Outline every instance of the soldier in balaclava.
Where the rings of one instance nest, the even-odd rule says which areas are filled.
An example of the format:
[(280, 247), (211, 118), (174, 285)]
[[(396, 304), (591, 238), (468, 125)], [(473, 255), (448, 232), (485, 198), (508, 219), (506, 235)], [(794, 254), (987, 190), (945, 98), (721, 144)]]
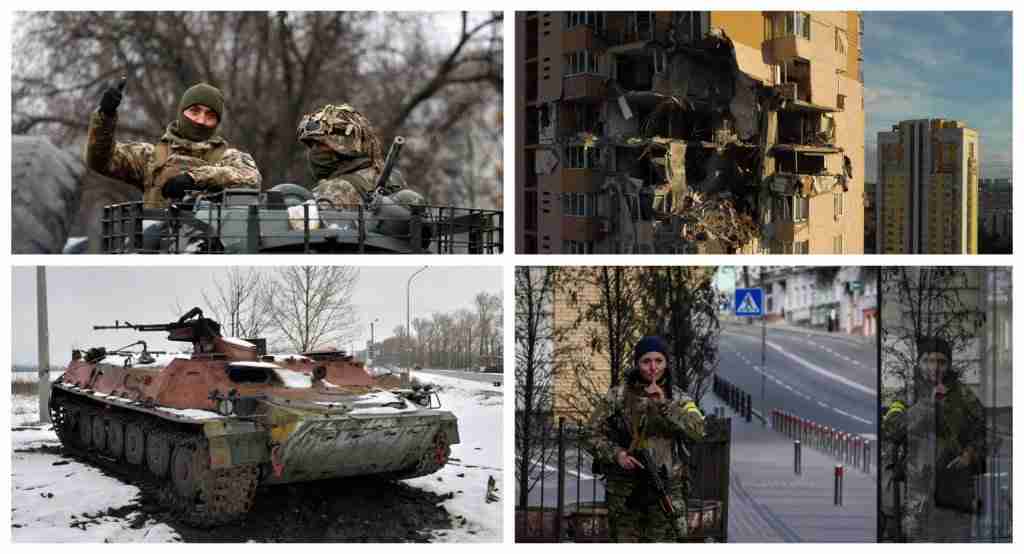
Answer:
[[(307, 160), (315, 184), (312, 190), (318, 198), (328, 200), (338, 208), (351, 208), (366, 202), (375, 190), (377, 180), (383, 169), (385, 159), (380, 141), (367, 118), (347, 104), (328, 104), (316, 111), (305, 115), (300, 122), (297, 131), (297, 139), (307, 147)], [(410, 205), (423, 203), (422, 196), (407, 187), (399, 171), (395, 168), (390, 175), (383, 192), (398, 204)]]
[[(610, 536), (615, 542), (682, 542), (687, 535), (686, 502), (691, 477), (688, 468), (688, 453), (680, 440), (700, 441), (704, 435), (704, 418), (693, 399), (684, 392), (673, 387), (668, 346), (660, 337), (648, 336), (641, 339), (634, 347), (633, 368), (625, 375), (625, 383), (611, 389), (597, 405), (591, 415), (589, 426), (594, 457), (606, 479)], [(658, 497), (651, 489), (644, 470), (652, 470), (663, 478), (675, 516), (669, 516)], [(639, 460), (641, 448), (649, 455), (648, 462), (656, 467), (648, 468)]]
[(187, 89), (180, 99), (175, 120), (169, 123), (163, 135), (156, 144), (141, 142), (120, 143), (115, 141), (118, 108), (123, 98), (124, 80), (104, 92), (98, 109), (91, 116), (84, 156), (87, 166), (102, 174), (138, 186), (143, 192), (144, 204), (153, 207), (165, 207), (170, 199), (181, 199), (188, 190), (205, 190), (209, 192), (236, 187), (259, 188), (262, 178), (254, 160), (249, 154), (231, 147), (218, 131), (226, 113), (226, 105), (222, 91), (211, 85), (202, 82)]

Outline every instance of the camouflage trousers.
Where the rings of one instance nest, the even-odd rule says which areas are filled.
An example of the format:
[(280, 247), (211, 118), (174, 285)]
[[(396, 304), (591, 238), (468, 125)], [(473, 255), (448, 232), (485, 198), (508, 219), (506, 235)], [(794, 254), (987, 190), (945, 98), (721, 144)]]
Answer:
[(614, 542), (682, 542), (687, 535), (686, 504), (682, 486), (673, 487), (670, 496), (676, 515), (672, 518), (665, 514), (657, 502), (643, 507), (630, 507), (630, 498), (633, 493), (632, 483), (612, 483), (608, 484), (607, 497), (610, 539)]

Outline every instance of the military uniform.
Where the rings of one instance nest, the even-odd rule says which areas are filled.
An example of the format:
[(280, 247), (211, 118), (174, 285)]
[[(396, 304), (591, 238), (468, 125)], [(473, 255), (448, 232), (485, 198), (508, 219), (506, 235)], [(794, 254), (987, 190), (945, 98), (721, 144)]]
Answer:
[[(377, 180), (383, 169), (384, 159), (381, 145), (367, 118), (347, 104), (332, 105), (328, 104), (315, 112), (305, 115), (300, 122), (297, 131), (298, 140), (310, 148), (307, 153), (310, 169), (316, 181), (312, 191), (320, 198), (328, 200), (337, 207), (356, 207), (375, 191)], [(422, 204), (422, 198), (408, 188), (399, 171), (394, 168), (384, 188), (384, 193), (391, 196), (396, 202), (406, 204)], [(327, 147), (324, 151), (314, 148), (318, 143)]]
[(115, 141), (117, 117), (116, 110), (106, 114), (102, 108), (91, 115), (84, 157), (87, 166), (104, 175), (135, 185), (142, 190), (144, 203), (150, 207), (163, 207), (169, 204), (162, 194), (163, 185), (171, 178), (187, 172), (199, 187), (213, 186), (223, 188), (245, 187), (260, 188), (261, 175), (253, 159), (249, 154), (230, 147), (225, 139), (215, 133), (215, 128), (205, 130), (211, 135), (200, 140), (191, 140), (185, 136), (200, 131), (180, 132), (180, 126), (189, 124), (181, 113), (196, 98), (211, 98), (207, 103), (216, 105), (218, 118), (223, 110), (223, 99), (219, 91), (210, 85), (200, 84), (192, 87), (183, 95), (178, 119), (170, 123), (157, 145), (143, 142), (119, 143)]
[[(686, 507), (690, 478), (686, 461), (676, 446), (676, 440), (684, 437), (700, 441), (704, 432), (704, 418), (690, 397), (677, 391), (675, 397), (660, 403), (646, 398), (643, 383), (630, 383), (613, 388), (593, 412), (589, 425), (592, 435), (593, 456), (607, 478), (606, 491), (612, 539), (621, 542), (667, 542), (680, 540), (687, 535)], [(670, 484), (670, 496), (677, 518), (671, 520), (649, 493), (643, 470), (628, 471), (617, 465), (616, 454), (628, 448), (648, 448), (659, 471), (665, 468)], [(622, 430), (627, 430), (632, 444), (624, 446)]]
[[(975, 395), (959, 382), (954, 382), (949, 387), (943, 400), (936, 401), (930, 391), (920, 394), (917, 402), (908, 406), (901, 401), (894, 401), (883, 418), (883, 463), (892, 468), (892, 477), (886, 486), (898, 486), (900, 481), (906, 482), (900, 510), (900, 524), (903, 537), (909, 541), (930, 541), (942, 538), (968, 538), (960, 530), (970, 525), (964, 512), (972, 511), (969, 498), (973, 498), (972, 476), (982, 472), (984, 467), (985, 431), (983, 408)], [(949, 464), (968, 448), (975, 453), (969, 468), (948, 468)], [(950, 505), (949, 497), (961, 499), (960, 505), (951, 510), (941, 507)]]

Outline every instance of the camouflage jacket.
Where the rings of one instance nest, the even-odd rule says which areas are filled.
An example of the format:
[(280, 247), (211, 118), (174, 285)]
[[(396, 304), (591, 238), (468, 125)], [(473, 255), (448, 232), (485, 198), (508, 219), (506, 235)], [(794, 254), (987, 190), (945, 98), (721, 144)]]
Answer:
[(260, 188), (262, 177), (253, 159), (249, 154), (230, 147), (222, 137), (217, 136), (208, 141), (195, 142), (182, 138), (175, 132), (176, 124), (171, 122), (157, 145), (141, 142), (118, 143), (115, 139), (117, 116), (108, 116), (96, 111), (91, 116), (84, 156), (85, 163), (90, 168), (104, 175), (135, 185), (143, 191), (143, 198), (146, 206), (161, 207), (168, 205), (160, 192), (164, 184), (171, 177), (187, 172), (201, 186), (218, 185), (224, 188), (244, 187)]
[(911, 486), (932, 488), (935, 477), (946, 473), (946, 466), (966, 449), (971, 448), (974, 452), (974, 460), (970, 472), (976, 474), (983, 471), (986, 448), (984, 409), (976, 396), (964, 386), (959, 384), (950, 387), (940, 405), (927, 394), (920, 395), (924, 398), (908, 406), (901, 401), (893, 402), (883, 418), (882, 426), (883, 448), (883, 458), (887, 458), (886, 451), (891, 451), (888, 457), (897, 478), (905, 478)]
[[(623, 470), (615, 460), (616, 453), (631, 447), (648, 448), (659, 467), (668, 466), (672, 481), (688, 479), (687, 461), (680, 458), (673, 445), (677, 439), (684, 438), (694, 441), (702, 439), (704, 435), (704, 418), (691, 397), (678, 391), (673, 399), (657, 402), (647, 399), (643, 391), (643, 385), (619, 385), (611, 390), (593, 411), (589, 423), (595, 460), (601, 465), (609, 481), (633, 481), (636, 477), (634, 473)], [(624, 444), (628, 437), (631, 444)]]
[[(312, 191), (320, 197), (329, 200), (337, 207), (352, 207), (362, 203), (364, 198), (374, 191), (379, 173), (364, 159), (355, 161), (357, 169), (353, 169), (351, 164), (340, 168), (328, 177), (317, 182)], [(399, 170), (394, 169), (390, 175), (385, 190), (385, 194), (390, 195), (406, 188), (406, 184)]]

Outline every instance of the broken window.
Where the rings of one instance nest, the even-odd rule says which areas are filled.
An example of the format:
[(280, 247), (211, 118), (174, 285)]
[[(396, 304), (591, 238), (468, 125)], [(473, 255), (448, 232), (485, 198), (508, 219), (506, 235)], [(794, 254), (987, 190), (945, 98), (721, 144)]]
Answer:
[(696, 40), (701, 39), (707, 31), (707, 17), (706, 12), (694, 11), (685, 11), (683, 12), (673, 12), (673, 23), (676, 29), (678, 38), (684, 43), (690, 42)]
[(570, 28), (582, 25), (588, 26), (598, 31), (602, 31), (606, 28), (607, 14), (604, 12), (569, 12), (566, 21), (566, 28)]
[(806, 175), (816, 175), (826, 173), (825, 155), (820, 153), (796, 153), (786, 152), (785, 154), (776, 157), (777, 169), (779, 172)]
[(565, 57), (564, 75), (571, 75), (587, 73), (598, 73), (599, 69), (597, 53), (588, 50), (569, 52)]
[(654, 36), (654, 12), (635, 12), (629, 15), (627, 23), (630, 41), (646, 41), (653, 40)]
[(603, 130), (600, 124), (600, 105), (579, 103), (571, 103), (573, 122), (573, 131), (577, 133), (582, 132), (588, 132), (597, 135), (603, 135)]
[(586, 147), (582, 146), (568, 146), (566, 150), (566, 167), (571, 168), (582, 169), (597, 168), (599, 164), (599, 160), (598, 149), (594, 147)]

